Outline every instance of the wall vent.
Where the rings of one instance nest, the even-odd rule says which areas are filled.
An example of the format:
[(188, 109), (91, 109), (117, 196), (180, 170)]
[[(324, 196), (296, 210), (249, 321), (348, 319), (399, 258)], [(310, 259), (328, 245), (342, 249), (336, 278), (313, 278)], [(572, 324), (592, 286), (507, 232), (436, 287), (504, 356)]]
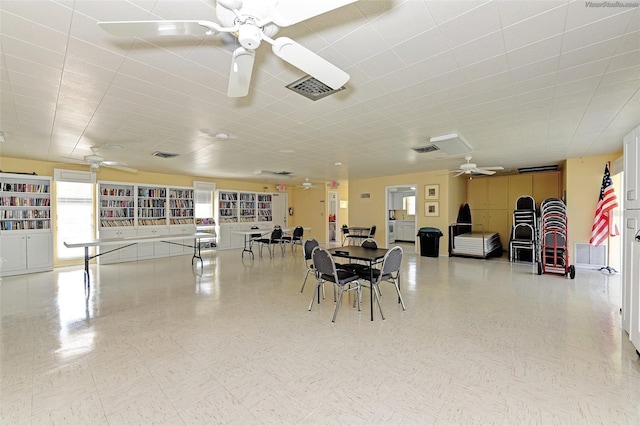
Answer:
[(575, 266), (579, 267), (597, 269), (607, 266), (607, 244), (602, 244), (596, 247), (588, 243), (575, 243)]
[(307, 75), (307, 76), (285, 86), (287, 88), (305, 97), (314, 101), (318, 100), (337, 92), (344, 90), (344, 86), (337, 89), (333, 89), (313, 77)]
[(178, 156), (179, 154), (165, 152), (157, 151), (152, 153), (152, 156), (156, 156), (162, 158), (173, 158)]
[(435, 145), (433, 144), (429, 145), (420, 147), (415, 147), (411, 149), (418, 153), (427, 153), (441, 150)]

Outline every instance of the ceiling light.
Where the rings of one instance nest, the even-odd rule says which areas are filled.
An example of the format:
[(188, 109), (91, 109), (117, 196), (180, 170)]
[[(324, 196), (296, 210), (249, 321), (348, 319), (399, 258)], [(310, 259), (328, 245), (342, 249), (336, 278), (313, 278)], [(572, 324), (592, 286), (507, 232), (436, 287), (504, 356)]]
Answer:
[(453, 133), (440, 136), (430, 138), (430, 142), (436, 146), (439, 149), (449, 155), (458, 155), (467, 153), (471, 152), (471, 148), (457, 133)]
[(341, 162), (338, 162), (334, 163), (334, 166), (342, 166), (342, 163)]
[(123, 148), (123, 146), (119, 144), (107, 144), (106, 146), (111, 149), (113, 149), (118, 150)]
[(215, 138), (220, 141), (225, 141), (229, 139), (230, 137), (228, 133), (223, 132), (219, 132), (215, 134)]

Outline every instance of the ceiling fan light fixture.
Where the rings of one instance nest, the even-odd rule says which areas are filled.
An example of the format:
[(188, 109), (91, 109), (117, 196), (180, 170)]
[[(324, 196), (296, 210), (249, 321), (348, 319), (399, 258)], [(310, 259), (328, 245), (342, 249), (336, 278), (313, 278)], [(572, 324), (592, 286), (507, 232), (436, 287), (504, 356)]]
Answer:
[(225, 141), (229, 140), (230, 137), (228, 133), (224, 132), (217, 132), (214, 137), (218, 140), (221, 141)]

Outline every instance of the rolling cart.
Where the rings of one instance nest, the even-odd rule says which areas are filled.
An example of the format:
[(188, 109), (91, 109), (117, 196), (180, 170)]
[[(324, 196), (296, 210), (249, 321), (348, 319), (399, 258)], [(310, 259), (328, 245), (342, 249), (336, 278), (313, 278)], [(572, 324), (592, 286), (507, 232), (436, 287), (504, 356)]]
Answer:
[(562, 200), (555, 198), (548, 198), (541, 203), (540, 210), (541, 222), (539, 238), (538, 274), (547, 273), (552, 273), (561, 274), (572, 279), (575, 279), (575, 266), (570, 264), (569, 260), (567, 236), (567, 223), (566, 206)]

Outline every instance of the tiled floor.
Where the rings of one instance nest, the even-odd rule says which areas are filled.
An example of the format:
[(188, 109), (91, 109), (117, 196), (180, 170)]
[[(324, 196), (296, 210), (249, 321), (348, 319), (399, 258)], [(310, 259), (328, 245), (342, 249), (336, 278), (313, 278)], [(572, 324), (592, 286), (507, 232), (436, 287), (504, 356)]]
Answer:
[(640, 359), (620, 327), (620, 276), (579, 269), (575, 281), (554, 274), (536, 275), (528, 264), (510, 264), (504, 259), (427, 258), (411, 253), (413, 246), (406, 246), (402, 285), (407, 311), (403, 313), (390, 286), (382, 289), (386, 320), (369, 321), (367, 292), (361, 314), (345, 299), (335, 324), (331, 323), (333, 296), (307, 312), (314, 284), (299, 292), (305, 269), (301, 255), (240, 261), (240, 251), (221, 251), (206, 259), (202, 269), (192, 269), (190, 256), (116, 265), (92, 266), (93, 287), (86, 300), (81, 267), (60, 268), (53, 272), (3, 278), (1, 285), (1, 425), (45, 424), (84, 425), (161, 424), (174, 425), (225, 424), (442, 424), (640, 424)]

